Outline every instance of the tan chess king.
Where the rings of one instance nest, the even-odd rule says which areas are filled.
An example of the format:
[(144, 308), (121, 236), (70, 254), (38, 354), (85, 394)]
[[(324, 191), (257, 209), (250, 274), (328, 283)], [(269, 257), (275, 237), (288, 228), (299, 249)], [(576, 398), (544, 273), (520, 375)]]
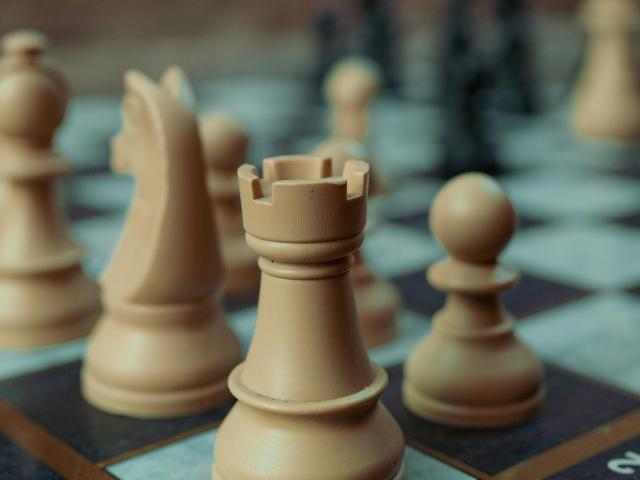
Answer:
[(84, 274), (81, 265), (84, 250), (69, 239), (55, 184), (56, 180), (71, 169), (70, 164), (55, 152), (52, 145), (55, 132), (62, 123), (70, 93), (66, 80), (44, 54), (47, 45), (44, 37), (36, 32), (18, 31), (3, 38), (3, 57), (0, 63), (0, 255), (0, 346), (14, 348), (36, 347), (60, 342), (87, 335), (100, 311), (98, 287)]
[(229, 398), (227, 375), (242, 357), (239, 344), (227, 324), (219, 302), (222, 271), (220, 255), (204, 179), (204, 165), (196, 118), (172, 93), (171, 88), (157, 84), (133, 70), (125, 76), (126, 93), (123, 104), (124, 129), (113, 143), (114, 163), (135, 169), (136, 189), (123, 232), (110, 263), (102, 279), (105, 312), (91, 336), (82, 374), (82, 392), (91, 404), (108, 412), (138, 417), (162, 417), (184, 415), (206, 410)]
[(434, 201), (431, 211), (430, 222), (432, 231), (450, 255), (429, 269), (428, 278), (431, 284), (448, 294), (444, 308), (434, 315), (432, 330), (406, 361), (403, 389), (403, 399), (406, 406), (417, 415), (436, 422), (462, 427), (501, 427), (521, 422), (536, 412), (544, 397), (541, 365), (531, 352), (514, 335), (512, 318), (503, 308), (498, 294), (516, 283), (518, 276), (516, 271), (498, 262), (498, 255), (507, 244), (515, 231), (516, 219), (512, 205), (501, 187), (490, 176), (473, 173), (458, 176), (446, 184)]
[(264, 179), (258, 179), (256, 167), (244, 165), (238, 170), (244, 225), (249, 246), (258, 254), (262, 274), (256, 328), (246, 361), (235, 368), (229, 379), (229, 387), (238, 401), (222, 424), (216, 438), (213, 478), (217, 480), (263, 480), (269, 478), (284, 480), (388, 480), (404, 478), (403, 461), (404, 442), (401, 430), (379, 399), (388, 381), (385, 371), (369, 361), (360, 335), (350, 276), (351, 255), (362, 242), (366, 216), (368, 165), (360, 161), (348, 161), (340, 178), (331, 176), (331, 160), (311, 157), (278, 157), (264, 161)]
[(640, 88), (636, 51), (637, 41), (638, 4), (636, 0), (590, 0), (585, 3), (582, 17), (587, 31), (587, 51), (574, 99), (573, 123), (577, 132), (585, 137), (634, 142), (640, 141)]

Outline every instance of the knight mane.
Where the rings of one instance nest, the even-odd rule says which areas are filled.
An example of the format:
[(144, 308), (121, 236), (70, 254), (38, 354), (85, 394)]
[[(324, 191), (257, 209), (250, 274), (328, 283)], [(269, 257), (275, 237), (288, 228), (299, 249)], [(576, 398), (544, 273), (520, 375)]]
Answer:
[(167, 90), (137, 71), (130, 71), (124, 76), (127, 93), (139, 99), (142, 107), (136, 118), (137, 131), (142, 137), (133, 140), (144, 142), (143, 152), (134, 160), (135, 166), (136, 188), (121, 238), (117, 246), (111, 262), (103, 277), (103, 284), (107, 295), (122, 300), (155, 304), (188, 302), (204, 298), (216, 290), (221, 272), (221, 262), (216, 244), (217, 240), (204, 181), (204, 168), (199, 134), (194, 114)]

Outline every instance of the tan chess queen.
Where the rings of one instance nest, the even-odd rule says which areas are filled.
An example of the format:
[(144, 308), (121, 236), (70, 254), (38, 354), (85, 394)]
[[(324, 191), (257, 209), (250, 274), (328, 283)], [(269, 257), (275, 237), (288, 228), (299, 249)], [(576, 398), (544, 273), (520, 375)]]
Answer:
[(285, 480), (389, 480), (402, 478), (404, 442), (401, 430), (379, 399), (388, 381), (385, 371), (369, 361), (360, 335), (350, 276), (351, 255), (362, 242), (366, 216), (368, 165), (360, 161), (348, 161), (340, 178), (331, 176), (331, 160), (311, 157), (278, 157), (264, 161), (264, 179), (259, 180), (255, 166), (243, 165), (238, 171), (244, 224), (248, 244), (258, 255), (262, 274), (256, 328), (246, 361), (233, 370), (228, 385), (238, 401), (220, 427), (216, 440), (213, 479), (218, 480), (262, 480), (270, 477)]
[(63, 121), (69, 96), (69, 88), (65, 78), (45, 56), (46, 39), (36, 32), (18, 31), (6, 36), (3, 41), (3, 57), (0, 63), (0, 244), (0, 347), (33, 347), (61, 342), (85, 335), (89, 332), (100, 311), (98, 287), (84, 273), (81, 266), (84, 249), (69, 239), (55, 183), (58, 178), (71, 170), (71, 165), (53, 150), (53, 137)]
[(406, 361), (403, 399), (406, 406), (419, 416), (441, 423), (464, 427), (499, 427), (523, 421), (539, 408), (544, 396), (541, 364), (514, 334), (512, 317), (506, 312), (499, 298), (500, 293), (515, 284), (519, 277), (516, 271), (498, 262), (498, 256), (515, 232), (516, 216), (509, 199), (496, 181), (484, 174), (472, 173), (460, 175), (448, 182), (438, 194), (432, 206), (430, 220), (432, 231), (450, 255), (427, 270), (430, 284), (448, 293), (444, 308), (434, 315), (432, 330)]
[(228, 398), (227, 374), (240, 360), (241, 352), (237, 341), (227, 324), (219, 304), (222, 269), (216, 234), (205, 185), (202, 150), (195, 116), (172, 95), (170, 89), (156, 84), (137, 71), (125, 74), (124, 131), (113, 141), (113, 154), (118, 160), (116, 164), (134, 166), (136, 181), (136, 189), (121, 238), (102, 280), (105, 313), (91, 337), (82, 375), (82, 388), (86, 399), (95, 406), (110, 412), (139, 417), (162, 417), (189, 414), (207, 409)]

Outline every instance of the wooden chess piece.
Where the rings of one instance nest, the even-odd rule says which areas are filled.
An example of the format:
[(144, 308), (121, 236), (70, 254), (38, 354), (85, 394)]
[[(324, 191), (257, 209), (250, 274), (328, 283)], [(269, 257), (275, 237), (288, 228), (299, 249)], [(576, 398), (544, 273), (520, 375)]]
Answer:
[(311, 157), (278, 157), (263, 161), (264, 180), (259, 179), (255, 166), (243, 165), (238, 172), (244, 224), (248, 244), (258, 255), (262, 275), (256, 328), (246, 361), (233, 370), (228, 385), (238, 401), (224, 421), (217, 434), (213, 478), (217, 480), (243, 479), (254, 480), (269, 478), (305, 480), (316, 479), (390, 480), (402, 478), (404, 442), (401, 430), (379, 399), (387, 383), (386, 371), (369, 361), (360, 334), (350, 278), (351, 255), (362, 242), (366, 216), (368, 165), (360, 161), (347, 161), (342, 177), (332, 177), (331, 160)]
[(432, 230), (450, 256), (428, 269), (428, 279), (433, 286), (448, 293), (444, 308), (434, 315), (432, 331), (410, 356), (405, 365), (405, 377), (403, 385), (403, 399), (406, 406), (417, 415), (436, 422), (461, 427), (502, 427), (523, 421), (538, 409), (543, 399), (542, 368), (538, 360), (514, 335), (512, 317), (505, 311), (499, 298), (500, 293), (515, 284), (520, 276), (516, 271), (499, 263), (498, 256), (514, 234), (516, 223), (515, 213), (508, 198), (497, 182), (484, 174), (470, 173), (458, 176), (446, 184), (436, 197), (431, 210), (430, 222)]
[(637, 31), (637, 4), (635, 0), (590, 0), (584, 4), (583, 19), (588, 35), (588, 46), (584, 66), (579, 78), (574, 100), (573, 121), (574, 127), (579, 134), (588, 138), (598, 138), (625, 141), (636, 141), (640, 139), (640, 86), (638, 80), (638, 67), (635, 55), (635, 50)]
[(352, 57), (341, 61), (332, 68), (325, 83), (325, 95), (332, 109), (331, 118), (331, 129), (334, 137), (364, 142), (369, 128), (369, 117), (368, 108), (380, 89), (380, 77), (378, 69), (375, 64), (365, 58)]
[[(352, 279), (356, 304), (363, 338), (367, 347), (371, 348), (385, 343), (393, 338), (396, 333), (396, 316), (400, 306), (399, 297), (392, 285), (375, 276), (371, 269), (358, 250), (354, 255), (354, 264), (352, 268)], [(339, 177), (348, 159), (367, 161), (365, 149), (363, 145), (357, 142), (334, 138), (327, 141), (316, 148), (312, 154), (321, 157), (332, 159), (332, 175)], [(371, 181), (372, 195), (380, 194), (381, 186), (381, 180)], [(374, 178), (375, 171), (371, 169), (371, 178)], [(368, 221), (367, 228), (372, 224)]]
[(0, 183), (2, 192), (0, 208), (0, 336), (0, 346), (18, 348), (43, 346), (87, 335), (100, 311), (98, 287), (83, 272), (81, 264), (83, 249), (69, 239), (55, 183), (57, 178), (70, 171), (72, 165), (53, 150), (53, 137), (63, 121), (70, 93), (66, 79), (44, 54), (47, 46), (46, 38), (37, 32), (16, 31), (3, 38), (3, 57), (0, 63)]
[(233, 297), (241, 297), (257, 291), (260, 279), (260, 271), (255, 253), (249, 248), (245, 240), (236, 170), (245, 162), (249, 141), (249, 137), (240, 125), (228, 117), (211, 115), (200, 120), (200, 131), (203, 144), (209, 194), (214, 202), (212, 207), (220, 235), (221, 250), (225, 269), (225, 295)]
[(131, 71), (125, 75), (126, 93), (123, 104), (124, 128), (113, 142), (113, 156), (122, 158), (120, 164), (134, 167), (137, 186), (122, 235), (111, 261), (102, 279), (105, 312), (91, 336), (82, 374), (82, 390), (86, 400), (98, 408), (113, 413), (139, 417), (164, 417), (191, 414), (208, 409), (226, 400), (229, 394), (226, 384), (228, 374), (241, 358), (240, 346), (225, 320), (220, 304), (219, 292), (222, 279), (222, 268), (216, 233), (204, 179), (204, 164), (196, 117), (167, 88), (153, 82), (139, 72)]

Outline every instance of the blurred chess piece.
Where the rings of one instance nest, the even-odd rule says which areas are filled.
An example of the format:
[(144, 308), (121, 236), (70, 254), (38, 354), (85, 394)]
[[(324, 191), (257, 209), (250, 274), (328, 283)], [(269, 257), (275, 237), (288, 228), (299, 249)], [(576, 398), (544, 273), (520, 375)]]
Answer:
[(105, 311), (91, 337), (82, 374), (82, 392), (89, 403), (108, 412), (138, 417), (165, 417), (191, 414), (211, 408), (228, 399), (227, 375), (241, 359), (240, 345), (228, 325), (220, 305), (219, 291), (222, 281), (222, 266), (216, 233), (206, 189), (203, 154), (195, 115), (177, 98), (171, 85), (156, 84), (137, 71), (129, 71), (125, 77), (126, 94), (123, 103), (124, 128), (112, 145), (116, 163), (134, 168), (137, 185), (122, 235), (102, 280)]
[[(400, 306), (399, 296), (391, 284), (375, 276), (373, 272), (357, 250), (354, 254), (354, 264), (352, 268), (352, 280), (355, 298), (358, 311), (361, 330), (366, 346), (370, 348), (384, 343), (392, 339), (396, 333), (396, 316)], [(311, 154), (319, 157), (332, 159), (332, 176), (340, 176), (348, 160), (356, 160), (367, 161), (366, 153), (362, 144), (342, 139), (330, 139), (316, 148)], [(371, 181), (372, 196), (380, 193), (381, 184), (380, 180)], [(367, 222), (367, 230), (375, 228), (376, 218)]]
[(640, 139), (640, 86), (638, 82), (638, 67), (635, 52), (637, 34), (638, 8), (636, 0), (590, 0), (585, 3), (582, 15), (588, 38), (585, 63), (579, 78), (574, 100), (573, 123), (577, 132), (584, 137), (635, 142)]
[(208, 116), (200, 119), (200, 131), (203, 144), (209, 194), (213, 201), (213, 210), (219, 232), (222, 253), (225, 269), (225, 295), (232, 297), (240, 297), (257, 292), (260, 281), (260, 270), (257, 264), (257, 255), (247, 246), (242, 220), (242, 214), (238, 189), (237, 170), (246, 160), (249, 137), (239, 124), (228, 117), (220, 116)]
[(493, 68), (495, 80), (495, 93), (496, 99), (495, 106), (504, 111), (530, 115), (536, 113), (538, 109), (533, 66), (534, 57), (532, 47), (534, 43), (532, 32), (531, 16), (528, 11), (527, 0), (498, 0), (496, 5), (498, 29), (498, 42), (496, 59)]
[(513, 286), (520, 277), (516, 271), (500, 263), (498, 257), (516, 230), (516, 216), (510, 201), (497, 182), (485, 174), (469, 173), (450, 180), (437, 195), (431, 208), (430, 225), (434, 234), (448, 253), (448, 257), (428, 269), (428, 280), (434, 287), (447, 293), (445, 307), (434, 315), (432, 329), (425, 340), (417, 346), (406, 362), (403, 389), (403, 399), (406, 406), (417, 415), (436, 422), (466, 428), (500, 427), (522, 422), (537, 411), (544, 397), (541, 363), (514, 335), (514, 321), (504, 308), (499, 296), (505, 290)]
[(246, 360), (233, 371), (229, 379), (230, 390), (238, 400), (217, 433), (213, 479), (342, 479), (403, 480), (404, 440), (400, 428), (379, 399), (387, 383), (387, 375), (383, 369), (370, 362), (360, 336), (350, 277), (351, 255), (362, 242), (366, 216), (368, 164), (360, 161), (348, 161), (340, 177), (332, 176), (331, 160), (312, 157), (278, 157), (264, 160), (262, 180), (254, 166), (244, 165), (238, 170), (243, 216), (249, 245), (258, 254), (262, 277), (256, 327)]
[(400, 89), (399, 46), (399, 32), (395, 9), (392, 1), (386, 0), (359, 0), (361, 20), (358, 30), (358, 49), (363, 56), (375, 62), (379, 69), (382, 88), (386, 93), (398, 94)]
[(47, 40), (41, 33), (29, 31), (16, 31), (5, 36), (2, 42), (3, 54), (0, 67), (0, 239), (0, 347), (36, 347), (61, 342), (86, 335), (91, 329), (100, 309), (98, 287), (83, 272), (81, 264), (83, 249), (69, 239), (56, 184), (57, 179), (71, 170), (71, 165), (53, 150), (53, 137), (63, 121), (70, 94), (69, 86), (63, 75), (45, 55)]
[(331, 128), (333, 137), (347, 139), (360, 142), (365, 142), (369, 127), (369, 106), (379, 92), (380, 86), (380, 71), (374, 63), (364, 58), (356, 57), (350, 57), (337, 63), (330, 71), (325, 82), (325, 95), (331, 108)]
[(477, 49), (473, 36), (473, 23), (471, 18), (470, 3), (466, 0), (451, 0), (448, 5), (442, 36), (441, 66), (439, 83), (442, 118), (441, 122), (441, 162), (439, 176), (446, 179), (468, 171), (480, 171), (491, 174), (497, 174), (501, 167), (497, 157), (490, 116), (486, 115), (490, 96), (491, 76), (486, 60)]

